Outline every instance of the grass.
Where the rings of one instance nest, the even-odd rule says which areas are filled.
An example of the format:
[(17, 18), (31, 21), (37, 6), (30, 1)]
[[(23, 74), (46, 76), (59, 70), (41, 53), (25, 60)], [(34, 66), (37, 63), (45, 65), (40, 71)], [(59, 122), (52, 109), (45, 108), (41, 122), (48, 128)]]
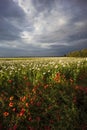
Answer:
[(52, 57), (48, 58), (44, 57), (45, 58), (12, 58), (0, 59), (0, 120), (0, 129), (3, 130), (37, 130), (86, 130), (87, 128), (87, 111), (86, 113), (87, 107), (87, 59), (85, 58), (73, 58), (62, 57), (58, 58), (56, 57)]

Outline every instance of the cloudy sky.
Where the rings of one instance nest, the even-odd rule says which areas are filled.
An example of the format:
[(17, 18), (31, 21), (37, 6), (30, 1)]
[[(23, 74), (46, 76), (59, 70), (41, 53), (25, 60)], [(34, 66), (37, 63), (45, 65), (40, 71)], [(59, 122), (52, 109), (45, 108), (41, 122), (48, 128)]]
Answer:
[(14, 56), (60, 56), (74, 50), (87, 48), (87, 0), (0, 0), (0, 57), (5, 56), (9, 56), (7, 57)]

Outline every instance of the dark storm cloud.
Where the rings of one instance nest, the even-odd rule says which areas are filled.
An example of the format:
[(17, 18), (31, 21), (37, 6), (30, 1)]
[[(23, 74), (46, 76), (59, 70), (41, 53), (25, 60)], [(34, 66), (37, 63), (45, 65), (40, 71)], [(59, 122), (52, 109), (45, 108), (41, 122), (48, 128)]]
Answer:
[(56, 1), (54, 0), (32, 0), (34, 6), (38, 12), (45, 10), (45, 9), (49, 11), (52, 9), (53, 5), (53, 3)]
[(79, 32), (71, 35), (70, 37), (70, 34), (67, 41), (69, 42), (73, 42), (79, 40), (85, 40), (87, 37), (87, 31), (83, 32)]
[[(61, 10), (66, 17), (67, 15), (71, 17), (69, 23), (68, 23), (64, 26), (63, 26), (59, 29), (57, 30), (59, 31), (54, 31), (54, 36), (52, 33), (48, 34), (43, 34), (43, 36), (40, 36), (40, 37), (39, 41), (43, 43), (46, 42), (50, 43), (51, 42), (55, 42), (57, 39), (57, 42), (60, 41), (60, 38), (58, 37), (61, 33), (62, 39), (63, 40), (67, 39), (75, 41), (75, 40), (79, 39), (83, 39), (87, 37), (87, 1), (85, 0), (58, 0), (43, 0), (43, 2), (40, 0), (39, 0), (35, 2), (35, 0), (33, 0), (34, 7), (35, 6), (39, 11), (42, 10), (42, 11), (50, 8), (51, 7), (52, 7), (51, 10), (54, 9), (58, 10), (57, 9), (57, 5), (59, 4), (60, 8), (60, 13), (61, 15)], [(75, 23), (79, 24), (79, 22), (81, 22), (85, 25), (83, 27), (79, 26), (80, 27), (76, 29)], [(65, 31), (67, 33), (66, 38), (64, 36)], [(55, 18), (50, 20), (53, 20), (51, 21), (49, 22), (54, 22)], [(48, 14), (48, 18), (49, 16), (51, 14)], [(49, 25), (50, 24), (46, 25), (49, 26)], [(52, 5), (54, 6), (49, 6)], [(41, 6), (41, 10), (40, 8)]]
[(0, 18), (1, 16), (4, 17), (13, 17), (18, 18), (23, 16), (24, 14), (23, 10), (20, 8), (19, 7), (16, 3), (11, 0), (0, 0)]
[(65, 10), (68, 10), (68, 12), (71, 12), (72, 18), (72, 22), (82, 21), (87, 20), (87, 0), (67, 0), (67, 2), (66, 2), (69, 7), (69, 10), (68, 8)]
[(87, 39), (86, 39), (82, 41), (80, 41), (80, 40), (73, 43), (73, 44), (66, 46), (68, 45), (51, 45), (51, 49), (49, 49), (53, 52), (54, 56), (61, 56), (67, 54), (71, 51), (74, 51), (83, 49), (87, 48)]
[[(12, 57), (25, 56), (49, 56), (49, 54), (53, 53), (49, 50), (49, 53), (47, 49), (44, 50), (44, 49), (33, 48), (32, 46), (27, 46), (27, 48), (12, 48), (11, 46), (9, 47), (0, 47), (0, 57)], [(34, 51), (34, 53), (31, 52)], [(33, 49), (30, 49), (31, 48)], [(52, 53), (50, 53), (50, 52), (51, 52)]]
[(77, 49), (77, 50), (85, 48), (87, 48), (87, 0), (0, 0), (0, 56), (28, 56), (26, 55), (35, 56), (44, 56), (52, 56), (63, 55), (69, 52)]
[[(19, 38), (19, 34), (21, 30), (22, 29), (17, 28), (16, 25), (17, 24), (19, 24), (25, 16), (25, 15), (22, 9), (15, 3), (11, 0), (0, 0), (0, 40), (9, 40), (7, 41), (11, 40), (15, 40)], [(12, 22), (12, 21), (16, 23), (14, 25)]]
[(24, 56), (28, 56), (26, 54), (26, 50), (18, 48), (14, 48), (8, 47), (10, 48), (6, 47), (0, 47), (0, 51), (1, 55), (0, 56), (3, 57), (11, 57)]
[(4, 17), (3, 16), (1, 20), (0, 18), (0, 40), (16, 40), (18, 37), (18, 33), (19, 35), (20, 30), (15, 27), (11, 24), (9, 20)]

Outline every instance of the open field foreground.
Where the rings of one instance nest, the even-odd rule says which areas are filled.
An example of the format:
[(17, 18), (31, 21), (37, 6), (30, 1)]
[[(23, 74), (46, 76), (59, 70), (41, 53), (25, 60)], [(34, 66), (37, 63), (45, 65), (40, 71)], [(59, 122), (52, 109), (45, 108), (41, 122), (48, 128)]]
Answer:
[(53, 57), (55, 58), (33, 58), (27, 59), (29, 58), (23, 59), (25, 58), (13, 59), (0, 59), (0, 130), (87, 130), (87, 58), (62, 58), (64, 57), (59, 58)]

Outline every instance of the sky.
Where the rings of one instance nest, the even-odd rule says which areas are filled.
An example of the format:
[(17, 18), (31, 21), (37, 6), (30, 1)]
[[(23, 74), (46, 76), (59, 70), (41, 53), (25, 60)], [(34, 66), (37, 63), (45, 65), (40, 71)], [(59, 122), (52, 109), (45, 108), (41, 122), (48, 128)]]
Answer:
[(0, 57), (31, 56), (62, 56), (66, 54), (71, 51), (85, 49), (83, 48), (87, 48), (87, 0), (0, 0)]

